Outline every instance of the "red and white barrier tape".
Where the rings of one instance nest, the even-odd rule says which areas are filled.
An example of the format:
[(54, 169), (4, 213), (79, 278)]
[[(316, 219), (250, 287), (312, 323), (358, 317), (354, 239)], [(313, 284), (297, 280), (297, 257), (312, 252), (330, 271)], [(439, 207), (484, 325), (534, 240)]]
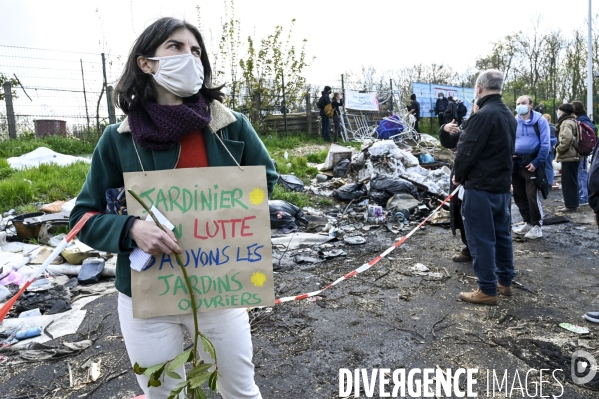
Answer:
[(394, 245), (390, 247), (381, 254), (369, 262), (364, 264), (358, 268), (344, 275), (320, 290), (307, 293), (295, 296), (279, 298), (275, 299), (275, 304), (279, 304), (292, 301), (300, 300), (315, 296), (347, 279), (348, 279), (369, 269), (381, 260), (395, 249), (400, 246), (409, 238), (425, 223), (440, 210), (442, 206), (450, 200), (459, 190), (460, 186), (458, 186), (448, 197), (444, 199), (440, 205), (417, 226), (405, 236), (398, 240)]

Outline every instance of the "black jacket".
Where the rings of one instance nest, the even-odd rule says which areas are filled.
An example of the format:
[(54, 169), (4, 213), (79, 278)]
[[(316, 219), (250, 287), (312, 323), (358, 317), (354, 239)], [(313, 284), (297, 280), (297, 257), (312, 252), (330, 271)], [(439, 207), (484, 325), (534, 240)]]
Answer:
[(331, 103), (331, 100), (328, 92), (323, 91), (321, 92), (321, 96), (319, 99), (317, 103), (317, 106), (322, 112), (326, 106), (327, 105)]
[(343, 99), (342, 98), (338, 100), (334, 99), (330, 102), (332, 102), (332, 106), (334, 111), (334, 115), (339, 116), (340, 116), (340, 112), (339, 107), (343, 107), (344, 105)]
[(453, 101), (448, 101), (448, 104), (446, 109), (444, 112), (445, 121), (450, 122), (453, 120), (457, 120), (457, 106), (455, 102)]
[(448, 104), (448, 101), (446, 97), (442, 97), (444, 98), (439, 98), (436, 100), (435, 109), (435, 114), (437, 114), (437, 115), (444, 112), (447, 108)]
[(488, 191), (494, 193), (506, 193), (510, 191), (517, 122), (514, 116), (501, 99), (501, 94), (492, 94), (484, 97), (478, 101), (479, 110), (470, 117), (467, 124), (459, 138), (454, 166), (455, 174), (455, 180), (463, 185), (465, 189), (476, 189)]

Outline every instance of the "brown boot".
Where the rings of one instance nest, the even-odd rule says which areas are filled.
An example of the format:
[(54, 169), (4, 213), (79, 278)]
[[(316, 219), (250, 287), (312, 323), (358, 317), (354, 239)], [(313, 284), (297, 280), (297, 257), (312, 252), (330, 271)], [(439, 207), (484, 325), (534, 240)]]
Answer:
[(478, 304), (495, 305), (497, 304), (497, 296), (490, 296), (484, 293), (478, 288), (471, 292), (461, 292), (459, 296), (460, 299), (466, 302), (474, 303)]
[(513, 295), (512, 288), (511, 286), (504, 286), (500, 283), (498, 281), (497, 287), (497, 291), (499, 295), (507, 296), (511, 296)]
[(468, 262), (472, 260), (472, 257), (470, 256), (464, 255), (463, 253), (459, 253), (459, 254), (452, 257), (452, 261), (457, 262)]

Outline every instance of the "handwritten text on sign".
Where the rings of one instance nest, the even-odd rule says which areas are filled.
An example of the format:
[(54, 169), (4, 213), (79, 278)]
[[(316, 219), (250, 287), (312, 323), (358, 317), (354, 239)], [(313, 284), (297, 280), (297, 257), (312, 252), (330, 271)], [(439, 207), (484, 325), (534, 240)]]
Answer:
[[(236, 167), (191, 168), (149, 172), (124, 173), (125, 187), (139, 194), (147, 205), (157, 207), (175, 227), (174, 231), (179, 245), (185, 250), (181, 255), (195, 298), (195, 303), (191, 303), (186, 283), (174, 255), (163, 255), (152, 259), (147, 267), (140, 273), (132, 271), (132, 289), (134, 316), (140, 318), (189, 313), (194, 306), (199, 312), (249, 306), (268, 306), (274, 304), (274, 294), (268, 201), (265, 168), (261, 166), (245, 166), (243, 171)], [(128, 214), (146, 218), (145, 210), (127, 193)]]

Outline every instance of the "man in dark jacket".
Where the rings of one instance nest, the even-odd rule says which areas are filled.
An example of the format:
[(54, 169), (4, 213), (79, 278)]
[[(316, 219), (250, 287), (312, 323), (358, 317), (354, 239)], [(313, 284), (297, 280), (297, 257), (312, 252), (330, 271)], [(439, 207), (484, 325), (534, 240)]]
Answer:
[[(512, 294), (511, 284), (515, 274), (514, 270), (512, 240), (510, 229), (511, 220), (510, 209), (511, 196), (510, 191), (517, 123), (512, 113), (501, 100), (501, 93), (504, 76), (499, 70), (486, 70), (479, 75), (475, 87), (475, 94), (478, 110), (469, 119), (460, 137), (457, 147), (454, 169), (454, 181), (465, 187), (462, 201), (462, 213), (468, 245), (473, 259), (473, 268), (478, 280), (478, 287), (474, 292), (460, 292), (460, 300), (480, 304), (497, 305), (497, 293), (508, 296)], [(456, 124), (449, 124), (442, 127), (446, 132), (457, 133), (459, 129)]]
[[(440, 127), (444, 122), (444, 113), (447, 108), (448, 104), (448, 100), (445, 98), (443, 93), (439, 93), (438, 98), (436, 101), (435, 109), (434, 110), (436, 115), (438, 115), (438, 119)], [(451, 119), (450, 121), (447, 122), (451, 122)]]
[(325, 141), (330, 142), (331, 140), (330, 135), (331, 127), (330, 123), (330, 119), (325, 113), (324, 109), (327, 105), (331, 103), (330, 94), (332, 90), (330, 86), (325, 86), (320, 99), (318, 100), (317, 105), (319, 109), (319, 113), (321, 117), (322, 131), (322, 137)]
[(420, 104), (417, 100), (416, 94), (412, 93), (410, 97), (411, 103), (408, 107), (409, 114), (410, 114), (414, 115), (415, 119), (415, 121), (414, 128), (417, 133), (420, 133), (419, 127), (420, 113)]
[[(597, 146), (594, 151), (594, 155), (592, 157), (592, 163), (589, 171), (588, 188), (588, 199), (589, 205), (593, 210), (596, 223), (599, 227), (599, 156), (597, 153)], [(583, 316), (587, 320), (595, 323), (599, 323), (599, 312), (588, 312)]]
[(446, 110), (444, 112), (444, 119), (445, 123), (450, 123), (453, 121), (457, 121), (457, 106), (455, 102), (454, 101), (452, 96), (449, 96)]

